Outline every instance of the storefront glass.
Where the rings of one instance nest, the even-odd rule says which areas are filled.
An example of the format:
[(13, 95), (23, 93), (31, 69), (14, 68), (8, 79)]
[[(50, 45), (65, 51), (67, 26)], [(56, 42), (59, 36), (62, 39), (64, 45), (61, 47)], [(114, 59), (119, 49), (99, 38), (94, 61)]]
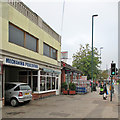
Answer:
[(52, 88), (54, 91), (55, 87), (55, 77), (52, 77)]
[(40, 91), (45, 91), (45, 76), (40, 76)]
[(56, 78), (56, 89), (58, 89), (58, 78)]
[(65, 76), (66, 80), (66, 84), (67, 82), (68, 86), (71, 80), (70, 76), (70, 72), (66, 72)]
[(47, 77), (47, 90), (51, 90), (51, 77)]
[(42, 91), (53, 90), (58, 89), (58, 74), (55, 74), (47, 72), (41, 71), (40, 78), (40, 91)]

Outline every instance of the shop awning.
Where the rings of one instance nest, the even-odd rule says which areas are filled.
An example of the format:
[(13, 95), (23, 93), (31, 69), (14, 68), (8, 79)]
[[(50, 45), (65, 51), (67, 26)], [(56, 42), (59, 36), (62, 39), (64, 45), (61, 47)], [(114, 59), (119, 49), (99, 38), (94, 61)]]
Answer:
[(61, 74), (61, 71), (58, 71), (46, 68), (42, 68), (43, 70), (43, 71), (51, 73)]

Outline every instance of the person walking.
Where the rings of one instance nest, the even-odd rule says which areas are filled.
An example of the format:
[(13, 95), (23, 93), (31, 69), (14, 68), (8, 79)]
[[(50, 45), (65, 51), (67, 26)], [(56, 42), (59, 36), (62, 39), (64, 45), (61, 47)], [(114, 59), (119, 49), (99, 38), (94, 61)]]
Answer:
[(107, 95), (108, 91), (107, 93), (107, 88), (106, 84), (104, 84), (103, 97), (104, 101), (105, 99), (106, 101)]
[(104, 92), (103, 85), (101, 83), (100, 88), (100, 93), (98, 94), (103, 95), (103, 90)]

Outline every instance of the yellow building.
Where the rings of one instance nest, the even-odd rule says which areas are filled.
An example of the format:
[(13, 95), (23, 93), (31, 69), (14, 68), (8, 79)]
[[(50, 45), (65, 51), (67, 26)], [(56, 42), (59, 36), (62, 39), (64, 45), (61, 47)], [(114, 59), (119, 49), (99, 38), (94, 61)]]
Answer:
[(6, 97), (5, 96), (5, 91), (4, 93), (5, 86), (5, 82), (24, 82), (29, 84), (32, 89), (33, 93), (34, 93), (33, 96), (38, 95), (38, 97), (43, 97), (49, 95), (55, 95), (60, 93), (60, 89), (61, 81), (60, 83), (61, 65), (60, 61), (61, 49), (61, 36), (58, 34), (47, 24), (35, 13), (30, 9), (23, 3), (21, 2), (17, 2), (14, 0), (8, 0), (8, 2), (1, 3), (0, 7), (1, 11), (0, 20), (1, 33), (0, 34), (0, 40), (1, 44), (0, 49), (0, 62), (3, 69), (1, 69), (2, 79), (2, 89), (3, 87), (2, 98)]

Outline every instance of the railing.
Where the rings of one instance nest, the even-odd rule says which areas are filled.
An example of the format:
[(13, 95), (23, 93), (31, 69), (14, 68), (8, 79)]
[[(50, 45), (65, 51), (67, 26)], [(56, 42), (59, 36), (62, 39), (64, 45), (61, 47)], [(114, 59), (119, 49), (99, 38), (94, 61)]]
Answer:
[(60, 35), (59, 35), (51, 28), (35, 13), (30, 9), (22, 2), (19, 0), (8, 0), (8, 3), (17, 10), (29, 19), (37, 25), (46, 32), (50, 35), (55, 39), (61, 43), (61, 39)]

